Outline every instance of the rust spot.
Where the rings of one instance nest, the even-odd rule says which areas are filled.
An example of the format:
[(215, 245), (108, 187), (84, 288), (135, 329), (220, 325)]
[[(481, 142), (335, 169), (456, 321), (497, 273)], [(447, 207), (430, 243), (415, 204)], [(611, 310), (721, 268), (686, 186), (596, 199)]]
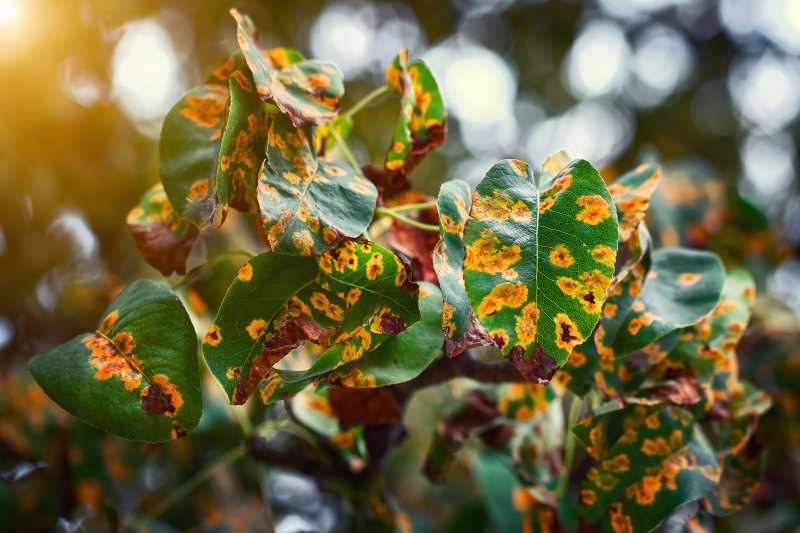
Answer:
[(566, 344), (570, 344), (578, 339), (578, 337), (573, 336), (571, 332), (573, 327), (570, 324), (562, 323), (559, 324), (561, 328), (560, 337), (561, 341)]
[(383, 313), (380, 318), (379, 328), (379, 333), (382, 333), (394, 335), (398, 334), (406, 329), (406, 325), (400, 317), (389, 313)]
[(520, 346), (514, 346), (511, 350), (508, 357), (509, 362), (530, 382), (540, 384), (545, 384), (549, 383), (558, 368), (556, 361), (542, 350), (541, 346), (537, 344), (534, 349), (529, 359), (525, 361), (525, 350)]
[(173, 422), (172, 426), (171, 435), (173, 439), (182, 438), (187, 436), (187, 433), (181, 426), (178, 422)]

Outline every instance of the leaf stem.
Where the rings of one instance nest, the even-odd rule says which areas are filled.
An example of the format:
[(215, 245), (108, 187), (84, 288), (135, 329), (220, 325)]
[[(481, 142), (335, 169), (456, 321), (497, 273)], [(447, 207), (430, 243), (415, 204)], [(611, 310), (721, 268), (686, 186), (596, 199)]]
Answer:
[(411, 226), (424, 231), (439, 232), (439, 227), (436, 225), (423, 223), (405, 216), (390, 208), (378, 207), (375, 212), (379, 216), (387, 216)]
[(426, 210), (433, 209), (437, 208), (437, 201), (434, 200), (432, 201), (400, 205), (384, 209), (389, 209), (395, 213), (399, 213), (414, 212)]
[(579, 417), (582, 405), (582, 399), (577, 396), (573, 396), (566, 429), (566, 437), (564, 446), (563, 465), (564, 469), (554, 492), (554, 497), (557, 500), (564, 496), (569, 485), (569, 481), (574, 459), (576, 438), (571, 428), (576, 425)]
[(173, 284), (171, 289), (177, 290), (184, 286), (191, 281), (199, 276), (207, 270), (233, 257), (245, 256), (251, 259), (256, 256), (253, 253), (245, 250), (234, 250), (219, 255), (211, 259), (203, 265), (200, 265), (191, 270)]
[(159, 516), (176, 503), (220, 470), (229, 464), (244, 456), (246, 452), (244, 446), (237, 446), (217, 458), (195, 474), (176, 490), (159, 501), (155, 506), (132, 522), (126, 529), (132, 530), (136, 529), (142, 525), (149, 519), (153, 519)]
[(356, 114), (375, 100), (392, 91), (388, 85), (384, 85), (373, 90), (351, 107), (344, 115), (348, 119), (352, 119), (355, 114)]
[(336, 130), (335, 128), (329, 128), (329, 132), (336, 142), (353, 168), (358, 171), (360, 169), (360, 165), (354, 155), (345, 141), (341, 136)]

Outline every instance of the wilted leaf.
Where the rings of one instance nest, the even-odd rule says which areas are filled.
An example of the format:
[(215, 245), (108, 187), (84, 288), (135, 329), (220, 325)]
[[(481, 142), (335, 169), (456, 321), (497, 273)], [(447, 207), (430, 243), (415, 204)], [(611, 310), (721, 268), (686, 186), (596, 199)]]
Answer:
[(494, 166), (475, 191), (465, 235), (466, 253), (464, 263), (465, 285), (477, 317), (495, 343), (524, 376), (534, 382), (548, 383), (559, 365), (564, 364), (575, 346), (589, 338), (600, 315), (601, 302), (612, 278), (618, 234), (616, 214), (607, 189), (601, 177), (589, 163), (578, 159), (561, 171), (549, 187), (540, 193), (536, 187), (530, 167), (522, 161), (506, 160)]
[(142, 279), (132, 284), (112, 302), (94, 333), (84, 334), (30, 360), (29, 365), (31, 372), (46, 393), (63, 408), (82, 420), (105, 431), (135, 440), (157, 442), (181, 437), (196, 427), (202, 410), (202, 399), (196, 359), (197, 341), (191, 321), (179, 300), (165, 285)]
[(183, 276), (186, 271), (186, 260), (199, 233), (198, 228), (182, 219), (172, 208), (161, 184), (157, 184), (146, 191), (138, 205), (131, 210), (127, 217), (127, 225), (144, 259), (152, 266), (160, 271), (162, 275), (168, 276), (174, 272)]
[(286, 117), (280, 116), (275, 118), (270, 129), (267, 149), (268, 161), (262, 169), (258, 187), (258, 199), (265, 233), (273, 251), (280, 254), (309, 256), (324, 253), (346, 238), (356, 238), (366, 229), (372, 219), (377, 199), (377, 191), (371, 182), (363, 177), (359, 171), (344, 163), (319, 160), (314, 150), (314, 131), (307, 128), (295, 128)]
[(447, 355), (451, 357), (457, 355), (467, 348), (480, 345), (489, 345), (493, 344), (484, 328), (477, 320), (464, 287), (464, 279), (463, 266), (465, 253), (464, 246), (464, 231), (471, 206), (471, 187), (463, 180), (451, 180), (442, 185), (437, 202), (441, 239), (434, 249), (433, 256), (433, 264), (442, 291), (443, 301), (442, 329), (445, 335), (445, 346)]
[(389, 87), (401, 96), (399, 120), (396, 126), (392, 143), (386, 157), (385, 168), (388, 174), (397, 174), (408, 175), (427, 152), (440, 146), (444, 143), (446, 132), (446, 113), (443, 101), (435, 79), (425, 63), (421, 59), (408, 64), (408, 50), (403, 49), (395, 58), (386, 73), (386, 80)]
[(343, 342), (353, 337), (371, 339), (373, 335), (396, 334), (419, 319), (417, 286), (409, 282), (409, 269), (393, 253), (374, 244), (348, 241), (318, 258), (289, 257), (270, 253), (260, 254), (243, 266), (224, 298), (214, 325), (204, 336), (203, 354), (213, 375), (219, 380), (233, 404), (244, 403), (261, 380), (267, 376), (273, 365), (292, 349), (309, 340), (325, 345)]
[(250, 18), (232, 8), (231, 13), (237, 23), (237, 35), (240, 48), (253, 75), (256, 85), (257, 92), (261, 99), (274, 104), (290, 119), (295, 126), (318, 125), (330, 121), (338, 112), (344, 92), (343, 75), (333, 63), (306, 60), (296, 61), (296, 57), (290, 57), (281, 49), (266, 52), (262, 51), (257, 42), (256, 30)]

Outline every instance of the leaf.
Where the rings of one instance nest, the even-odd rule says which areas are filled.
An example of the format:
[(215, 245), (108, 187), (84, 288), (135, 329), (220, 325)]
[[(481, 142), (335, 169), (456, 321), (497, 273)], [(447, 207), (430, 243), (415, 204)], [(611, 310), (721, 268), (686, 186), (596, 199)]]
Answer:
[(392, 142), (385, 161), (385, 168), (388, 174), (408, 175), (427, 152), (444, 144), (446, 133), (446, 113), (442, 97), (435, 79), (426, 64), (421, 59), (408, 64), (408, 49), (402, 49), (386, 71), (386, 84), (401, 96), (399, 117)]
[(639, 225), (644, 218), (649, 206), (650, 198), (658, 186), (661, 176), (661, 166), (654, 164), (642, 164), (632, 171), (625, 174), (609, 186), (609, 191), (617, 208), (620, 231), (620, 239), (624, 241), (629, 240)]
[(562, 150), (554, 153), (547, 157), (542, 166), (541, 172), (538, 176), (538, 183), (545, 186), (549, 185), (562, 170), (569, 165), (572, 160), (572, 158), (567, 151)]
[(610, 432), (604, 429), (603, 417), (585, 417), (575, 429), (576, 435), (597, 463), (588, 470), (580, 495), (577, 513), (590, 523), (598, 523), (604, 531), (633, 531), (634, 526), (645, 531), (650, 530), (682, 504), (699, 498), (713, 488), (719, 480), (720, 469), (708, 440), (693, 423), (692, 416), (683, 409), (672, 407), (649, 408), (637, 406), (610, 413), (621, 425), (622, 433), (617, 439), (609, 438)]
[(208, 77), (204, 85), (190, 89), (168, 112), (163, 123), (159, 144), (159, 171), (165, 191), (176, 211), (193, 224), (202, 227), (210, 223), (218, 227), (223, 223), (228, 205), (246, 212), (254, 208), (254, 192), (257, 173), (264, 156), (263, 150), (266, 118), (264, 107), (254, 90), (254, 82), (240, 53), (231, 57)]
[[(433, 265), (432, 252), (439, 240), (438, 234), (428, 231), (422, 230), (400, 221), (391, 220), (386, 236), (386, 241), (390, 247), (410, 260), (415, 280), (434, 282), (437, 280)], [(413, 213), (406, 214), (409, 218), (428, 224), (438, 224), (438, 217), (435, 209), (429, 209)]]
[(410, 381), (423, 372), (441, 353), (441, 341), (440, 319), (442, 312), (441, 293), (435, 285), (420, 281), (420, 304), (421, 320), (411, 325), (404, 331), (391, 337), (376, 348), (364, 354), (361, 359), (343, 365), (326, 377), (330, 382), (346, 386), (359, 386), (381, 387)]
[(330, 121), (338, 112), (344, 92), (343, 77), (338, 68), (332, 63), (305, 60), (293, 61), (284, 54), (264, 53), (257, 43), (256, 30), (250, 18), (234, 9), (230, 11), (237, 23), (237, 35), (240, 48), (253, 75), (260, 98), (277, 106), (282, 113), (286, 114), (295, 126), (319, 125)]
[(184, 436), (197, 426), (202, 409), (202, 399), (196, 359), (197, 341), (192, 323), (178, 298), (165, 285), (147, 280), (141, 280), (132, 284), (115, 299), (106, 311), (95, 332), (82, 335), (30, 360), (29, 367), (34, 377), (47, 394), (63, 408), (82, 420), (109, 433), (138, 441), (159, 442)]
[(445, 335), (445, 349), (449, 358), (457, 355), (465, 349), (476, 346), (493, 344), (482, 325), (477, 321), (464, 286), (463, 262), (465, 253), (464, 246), (464, 231), (471, 206), (471, 187), (463, 180), (453, 180), (442, 184), (437, 202), (441, 239), (433, 250), (433, 265), (442, 291), (443, 301), (442, 331)]
[(324, 346), (345, 341), (351, 337), (370, 338), (374, 335), (395, 334), (420, 319), (417, 286), (409, 282), (409, 269), (391, 252), (375, 244), (347, 242), (318, 258), (289, 257), (270, 253), (260, 254), (243, 266), (224, 298), (213, 327), (204, 335), (203, 354), (212, 373), (222, 385), (232, 403), (243, 404), (263, 378), (268, 377), (273, 365), (292, 349), (310, 340), (317, 341)]
[(718, 258), (710, 253), (678, 248), (656, 250), (652, 255), (652, 266), (641, 286), (633, 283), (627, 287), (627, 294), (623, 293), (630, 305), (624, 313), (622, 306), (615, 311), (606, 306), (604, 310), (604, 320), (595, 337), (600, 357), (621, 357), (645, 347), (671, 332), (696, 323), (715, 308), (719, 300), (724, 280), (724, 270)]
[(528, 510), (522, 503), (528, 503), (528, 498), (522, 497), (525, 490), (521, 485), (506, 457), (497, 451), (489, 449), (482, 449), (472, 462), (472, 467), (477, 485), (483, 497), (484, 503), (496, 531), (502, 532), (523, 531), (524, 512)]
[(129, 212), (126, 223), (144, 259), (166, 277), (175, 272), (182, 276), (186, 271), (186, 260), (199, 234), (198, 228), (182, 219), (172, 208), (161, 184), (157, 184), (146, 191), (138, 205)]
[(574, 347), (589, 337), (600, 315), (600, 305), (611, 280), (617, 246), (617, 223), (610, 196), (601, 177), (589, 163), (578, 159), (561, 171), (550, 187), (540, 193), (533, 182), (531, 168), (523, 161), (503, 160), (492, 168), (473, 194), (472, 207), (465, 233), (464, 275), (466, 290), (478, 319), (501, 350), (526, 378), (534, 382), (547, 383), (559, 365), (563, 365)]
[(296, 129), (287, 118), (278, 115), (270, 128), (267, 148), (268, 162), (263, 166), (259, 180), (258, 200), (265, 232), (271, 249), (277, 253), (289, 255), (318, 255), (329, 250), (345, 238), (356, 238), (367, 228), (372, 219), (377, 199), (377, 189), (357, 171), (345, 163), (320, 161), (314, 150), (314, 131), (306, 128)]

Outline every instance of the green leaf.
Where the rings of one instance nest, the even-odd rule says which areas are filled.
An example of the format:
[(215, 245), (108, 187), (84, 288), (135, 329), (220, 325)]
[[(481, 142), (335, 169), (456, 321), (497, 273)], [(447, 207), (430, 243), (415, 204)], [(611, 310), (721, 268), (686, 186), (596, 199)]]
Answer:
[(661, 166), (654, 164), (642, 164), (632, 171), (625, 174), (609, 186), (609, 191), (616, 206), (620, 228), (620, 239), (624, 241), (628, 240), (644, 218), (648, 209), (651, 196), (658, 186), (661, 176)]
[[(609, 309), (607, 303), (604, 309), (604, 320), (595, 337), (601, 357), (605, 355), (620, 357), (644, 348), (672, 331), (695, 324), (715, 308), (720, 298), (724, 280), (724, 270), (718, 258), (710, 253), (678, 248), (656, 250), (652, 255), (652, 266), (643, 282), (643, 288), (633, 282), (627, 288), (627, 294), (623, 293), (630, 305), (626, 311)], [(614, 322), (607, 322), (605, 316)], [(604, 350), (612, 350), (611, 354)]]
[(172, 208), (161, 184), (157, 184), (146, 191), (138, 205), (129, 212), (126, 223), (144, 259), (152, 266), (160, 271), (162, 275), (167, 276), (174, 272), (183, 276), (186, 271), (186, 260), (199, 234), (198, 228), (182, 219)]
[(189, 89), (164, 117), (159, 144), (159, 172), (166, 193), (172, 205), (180, 215), (193, 224), (202, 227), (210, 223), (216, 226), (221, 225), (224, 219), (224, 208), (220, 208), (216, 193), (216, 172), (222, 135), (225, 124), (225, 110), (229, 95), (227, 86), (217, 85), (206, 85)]
[(385, 170), (391, 175), (395, 174), (406, 175), (417, 165), (427, 152), (444, 144), (446, 133), (446, 110), (436, 80), (426, 64), (421, 59), (408, 64), (408, 49), (402, 49), (386, 71), (386, 82), (391, 89), (400, 95), (400, 112), (392, 142), (385, 161)]
[(317, 341), (324, 346), (345, 341), (352, 337), (371, 339), (373, 335), (396, 334), (420, 319), (417, 286), (409, 282), (410, 269), (393, 253), (375, 244), (346, 241), (337, 248), (317, 258), (290, 257), (269, 253), (260, 254), (242, 267), (223, 300), (214, 324), (203, 338), (203, 354), (212, 373), (222, 385), (232, 403), (243, 404), (261, 380), (268, 376), (274, 364), (292, 349), (310, 340)]
[(442, 329), (445, 335), (445, 347), (447, 355), (451, 357), (459, 354), (465, 349), (480, 345), (491, 345), (492, 341), (477, 320), (464, 287), (463, 263), (465, 254), (463, 237), (471, 203), (471, 187), (463, 180), (453, 180), (442, 184), (437, 202), (439, 217), (441, 239), (434, 248), (433, 257), (433, 266), (440, 284), (443, 300)]
[(497, 532), (517, 532), (523, 530), (524, 513), (515, 504), (518, 498), (517, 493), (526, 490), (521, 485), (507, 457), (497, 451), (489, 449), (482, 449), (472, 461), (472, 467), (477, 485), (483, 497), (484, 504), (495, 527)]
[(255, 209), (255, 186), (258, 171), (264, 158), (266, 111), (255, 90), (253, 79), (240, 53), (231, 57), (208, 77), (204, 85), (191, 89), (173, 106), (164, 119), (159, 144), (160, 175), (169, 200), (178, 212), (192, 224), (202, 227), (210, 223), (217, 227), (223, 223), (228, 205), (243, 211), (250, 211)]
[(290, 118), (294, 126), (317, 125), (330, 121), (338, 112), (344, 92), (343, 77), (338, 68), (332, 63), (305, 60), (293, 61), (298, 58), (284, 53), (264, 53), (257, 43), (255, 28), (250, 18), (232, 8), (231, 13), (237, 23), (237, 35), (240, 48), (253, 75), (260, 98), (275, 105)]
[(286, 117), (277, 116), (270, 129), (267, 149), (268, 161), (262, 169), (259, 185), (258, 197), (264, 229), (273, 252), (289, 255), (318, 255), (327, 251), (346, 238), (356, 238), (367, 228), (372, 219), (377, 199), (377, 189), (357, 170), (344, 163), (318, 160), (315, 150), (314, 130), (306, 128), (295, 128)]
[(504, 160), (494, 166), (476, 189), (465, 234), (466, 256), (463, 264), (466, 289), (478, 319), (501, 350), (529, 381), (547, 383), (558, 366), (565, 363), (573, 348), (589, 337), (600, 315), (601, 302), (610, 283), (616, 254), (618, 230), (616, 217), (607, 188), (597, 171), (587, 162), (578, 159), (561, 171), (549, 187), (540, 193), (535, 185), (530, 167), (522, 161)]
[(435, 285), (425, 282), (420, 282), (420, 298), (419, 307), (422, 318), (397, 335), (392, 336), (354, 362), (344, 364), (325, 377), (332, 383), (348, 386), (363, 387), (382, 387), (412, 380), (425, 370), (440, 354), (442, 339), (440, 325), (440, 318), (442, 314), (442, 304), (441, 293)]
[(577, 511), (587, 522), (599, 524), (603, 531), (633, 531), (634, 526), (644, 531), (650, 530), (682, 504), (700, 498), (717, 484), (721, 472), (712, 449), (702, 432), (693, 423), (692, 416), (683, 409), (672, 407), (647, 408), (642, 405), (611, 412), (609, 416), (621, 426), (621, 435), (615, 439), (602, 417), (585, 417), (575, 429), (576, 436), (597, 462), (586, 474)]
[(29, 367), (34, 377), (47, 394), (63, 408), (82, 420), (105, 431), (133, 440), (159, 442), (181, 437), (197, 426), (203, 408), (197, 364), (197, 341), (192, 323), (178, 298), (165, 285), (147, 280), (141, 280), (132, 284), (115, 299), (106, 311), (95, 332), (82, 335), (30, 360)]

